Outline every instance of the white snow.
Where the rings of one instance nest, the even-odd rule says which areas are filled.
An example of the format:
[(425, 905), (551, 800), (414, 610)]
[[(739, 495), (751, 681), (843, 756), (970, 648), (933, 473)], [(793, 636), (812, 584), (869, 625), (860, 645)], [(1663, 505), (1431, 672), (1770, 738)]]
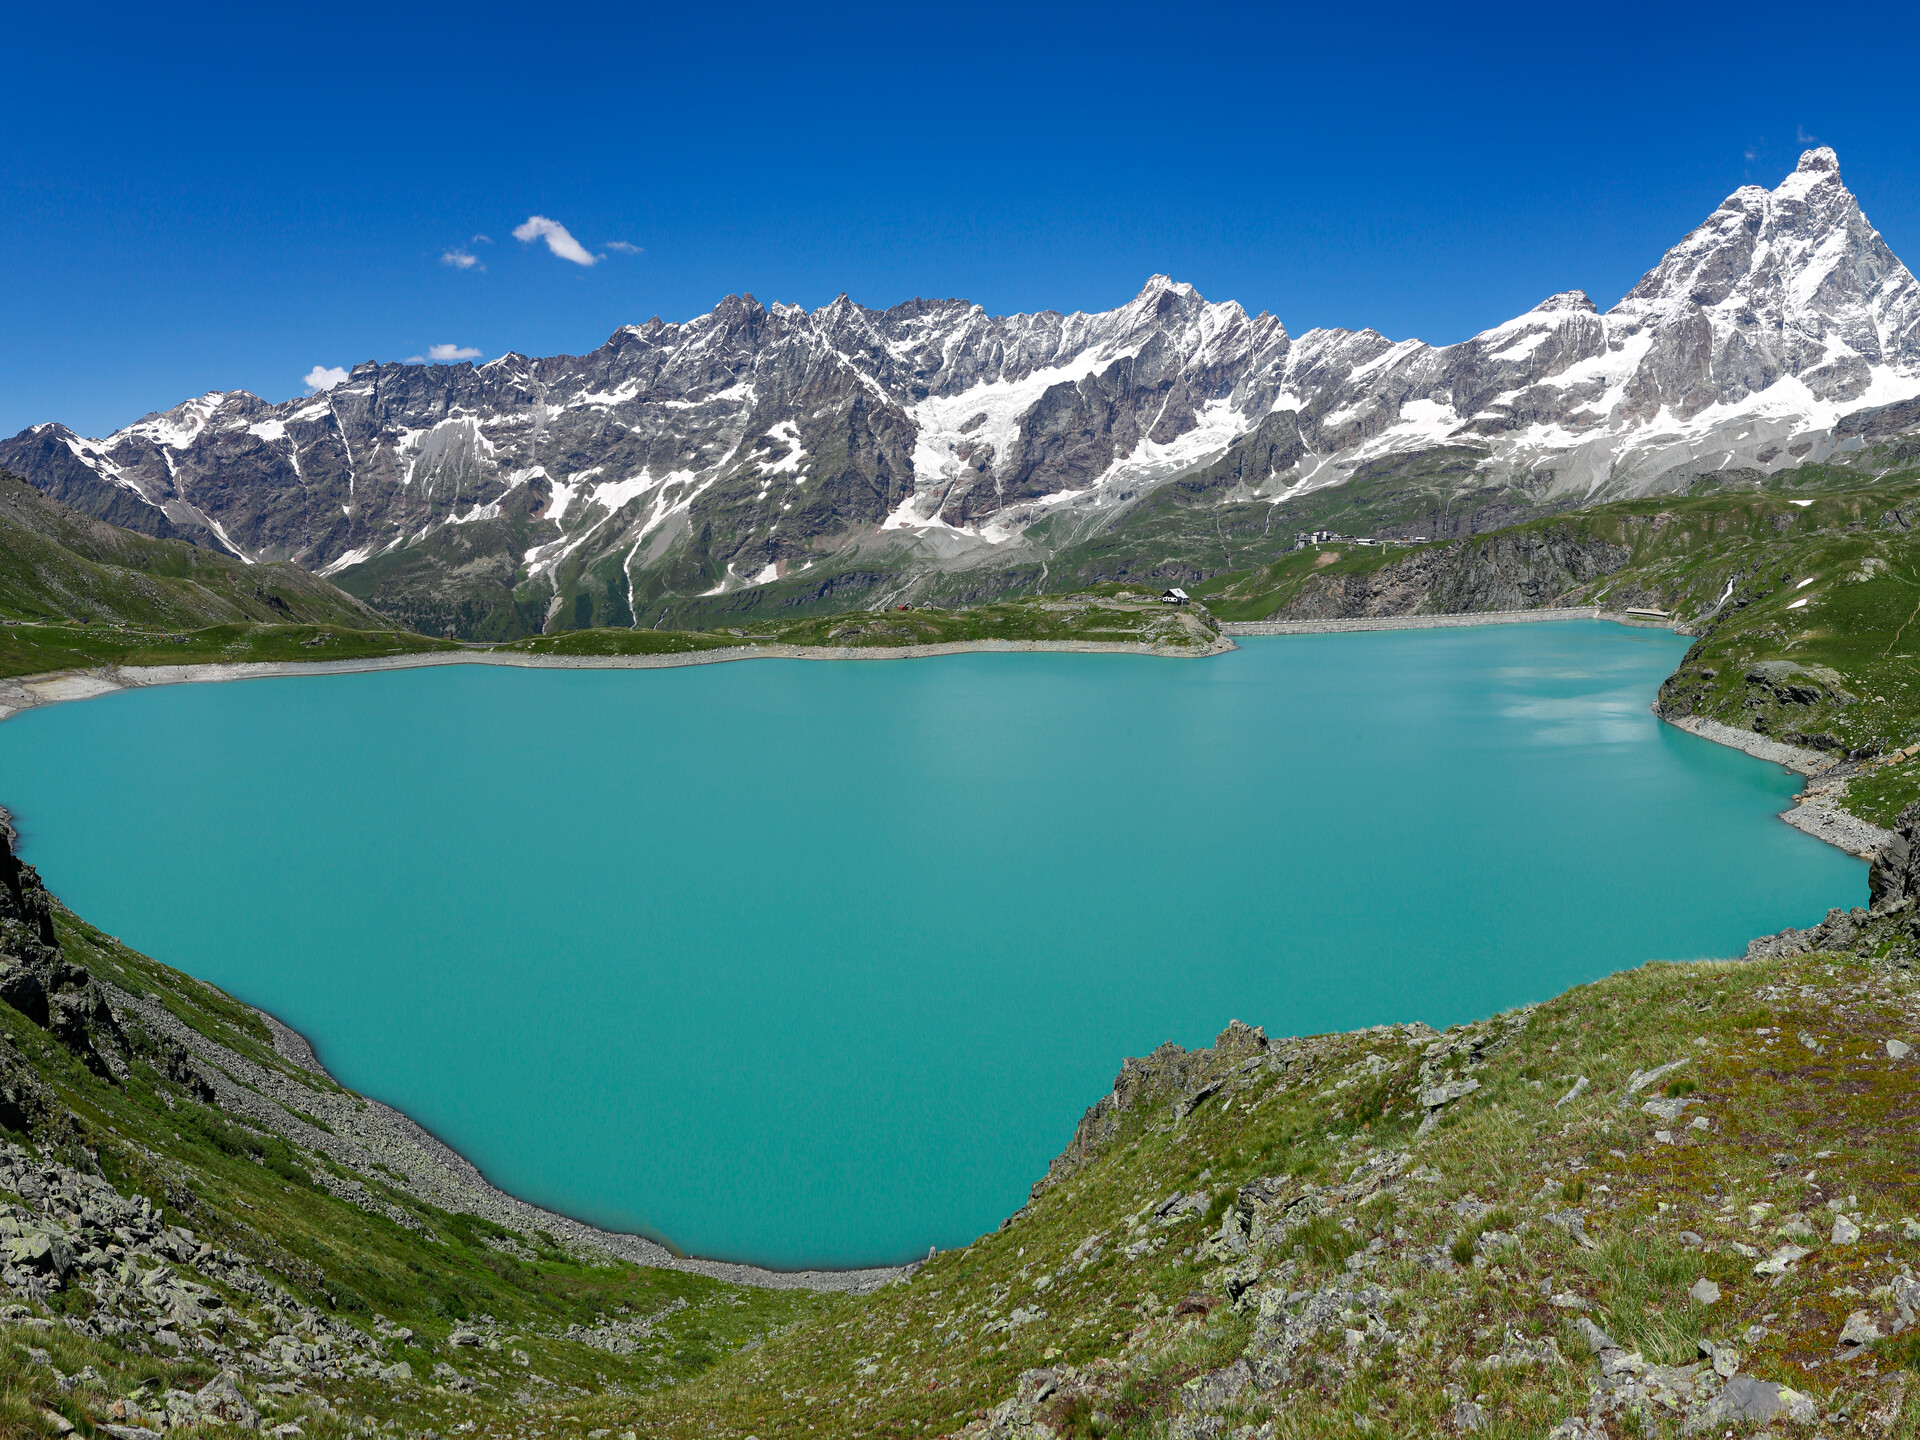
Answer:
[(1794, 601), (1788, 604), (1785, 608), (1789, 610), (1796, 610), (1806, 605), (1812, 597), (1807, 597)]
[(801, 444), (797, 424), (791, 420), (779, 422), (767, 434), (787, 447), (787, 454), (776, 463), (760, 462), (763, 476), (798, 473), (806, 452)]
[(1817, 577), (1808, 577), (1798, 582), (1795, 586), (1796, 590), (1803, 589), (1814, 582)]
[[(1033, 371), (1020, 380), (984, 382), (954, 396), (930, 396), (907, 410), (917, 430), (912, 467), (917, 483), (933, 483), (957, 478), (963, 466), (953, 452), (966, 444), (990, 446), (996, 464), (1003, 460), (1018, 433), (1019, 421), (1054, 384), (1075, 384), (1108, 365), (1137, 354), (1136, 348), (1113, 352), (1100, 348), (1083, 352), (1065, 365)], [(962, 433), (961, 428), (978, 418), (981, 422)]]
[(617, 511), (634, 499), (652, 489), (656, 483), (647, 469), (643, 469), (639, 473), (623, 480), (605, 481), (593, 487), (588, 503), (602, 508), (609, 512)]
[(373, 553), (373, 546), (363, 546), (346, 551), (317, 572), (321, 577), (329, 577), (355, 565), (363, 562), (370, 558)]

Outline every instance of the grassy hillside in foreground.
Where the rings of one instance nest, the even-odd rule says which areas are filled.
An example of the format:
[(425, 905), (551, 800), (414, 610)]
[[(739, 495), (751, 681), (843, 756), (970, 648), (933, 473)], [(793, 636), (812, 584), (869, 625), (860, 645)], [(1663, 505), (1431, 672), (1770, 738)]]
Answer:
[[(81, 1003), (52, 1008), (65, 1039), (0, 1004), (0, 1115), (20, 1149), (0, 1155), (11, 1308), (0, 1308), (0, 1432), (27, 1434), (169, 1414), (188, 1421), (219, 1405), (223, 1370), (248, 1408), (313, 1435), (674, 1436), (1338, 1436), (1479, 1433), (1496, 1437), (1672, 1435), (1710, 1422), (1717, 1435), (1769, 1403), (1817, 1416), (1821, 1434), (1919, 1434), (1920, 1158), (1913, 1146), (1920, 1018), (1911, 905), (1889, 918), (1836, 916), (1771, 959), (1647, 966), (1442, 1035), (1416, 1023), (1274, 1042), (1237, 1023), (1207, 1052), (1165, 1047), (1127, 1066), (1018, 1214), (999, 1230), (868, 1296), (770, 1292), (637, 1267), (424, 1203), (377, 1167), (351, 1173), (297, 1138), (296, 1117), (362, 1101), (278, 1057), (254, 1012), (58, 913), (64, 957), (115, 988), (111, 1023)], [(209, 1100), (204, 1060), (183, 1054), (135, 997), (253, 1063), (306, 1091), (278, 1130)]]

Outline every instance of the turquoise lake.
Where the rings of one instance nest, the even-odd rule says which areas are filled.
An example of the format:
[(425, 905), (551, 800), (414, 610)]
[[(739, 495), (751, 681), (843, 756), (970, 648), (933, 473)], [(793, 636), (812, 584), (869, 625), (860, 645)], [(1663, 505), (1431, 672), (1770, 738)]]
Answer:
[(1165, 1040), (1204, 1045), (1235, 1016), (1279, 1036), (1416, 1018), (1444, 1027), (1651, 959), (1738, 955), (1750, 937), (1866, 901), (1865, 865), (1778, 822), (1798, 777), (1659, 724), (1647, 707), (1687, 643), (1663, 632), (1569, 623), (1251, 640), (1203, 662), (1097, 655), (972, 655), (911, 662), (759, 662), (649, 671), (532, 671), (478, 666), (159, 688), (33, 710), (0, 724), (0, 794), (51, 889), (108, 933), (274, 1012), (307, 1035), (342, 1082), (406, 1110), (516, 1195), (604, 1226), (665, 1236), (692, 1253), (788, 1267), (890, 1262), (969, 1242), (1016, 1208), (1122, 1064)]

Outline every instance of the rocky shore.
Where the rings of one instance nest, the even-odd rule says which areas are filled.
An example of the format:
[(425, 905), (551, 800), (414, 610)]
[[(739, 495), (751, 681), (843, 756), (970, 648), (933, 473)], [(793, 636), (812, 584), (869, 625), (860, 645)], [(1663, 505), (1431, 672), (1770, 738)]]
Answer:
[(1779, 816), (1785, 823), (1859, 857), (1870, 859), (1893, 839), (1893, 832), (1870, 824), (1840, 808), (1847, 780), (1855, 768), (1845, 757), (1797, 746), (1701, 717), (1662, 714), (1665, 722), (1696, 736), (1786, 768), (1809, 779), (1793, 808)]

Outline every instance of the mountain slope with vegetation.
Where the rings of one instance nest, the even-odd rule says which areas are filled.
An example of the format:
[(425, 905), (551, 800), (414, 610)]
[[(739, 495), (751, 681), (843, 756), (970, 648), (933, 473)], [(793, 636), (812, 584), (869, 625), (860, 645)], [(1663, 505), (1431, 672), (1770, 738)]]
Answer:
[(0, 675), (21, 675), (107, 664), (189, 663), (196, 660), (331, 658), (415, 649), (434, 643), (399, 631), (384, 617), (326, 581), (290, 563), (250, 564), (174, 538), (154, 538), (84, 515), (4, 472), (0, 474)]

